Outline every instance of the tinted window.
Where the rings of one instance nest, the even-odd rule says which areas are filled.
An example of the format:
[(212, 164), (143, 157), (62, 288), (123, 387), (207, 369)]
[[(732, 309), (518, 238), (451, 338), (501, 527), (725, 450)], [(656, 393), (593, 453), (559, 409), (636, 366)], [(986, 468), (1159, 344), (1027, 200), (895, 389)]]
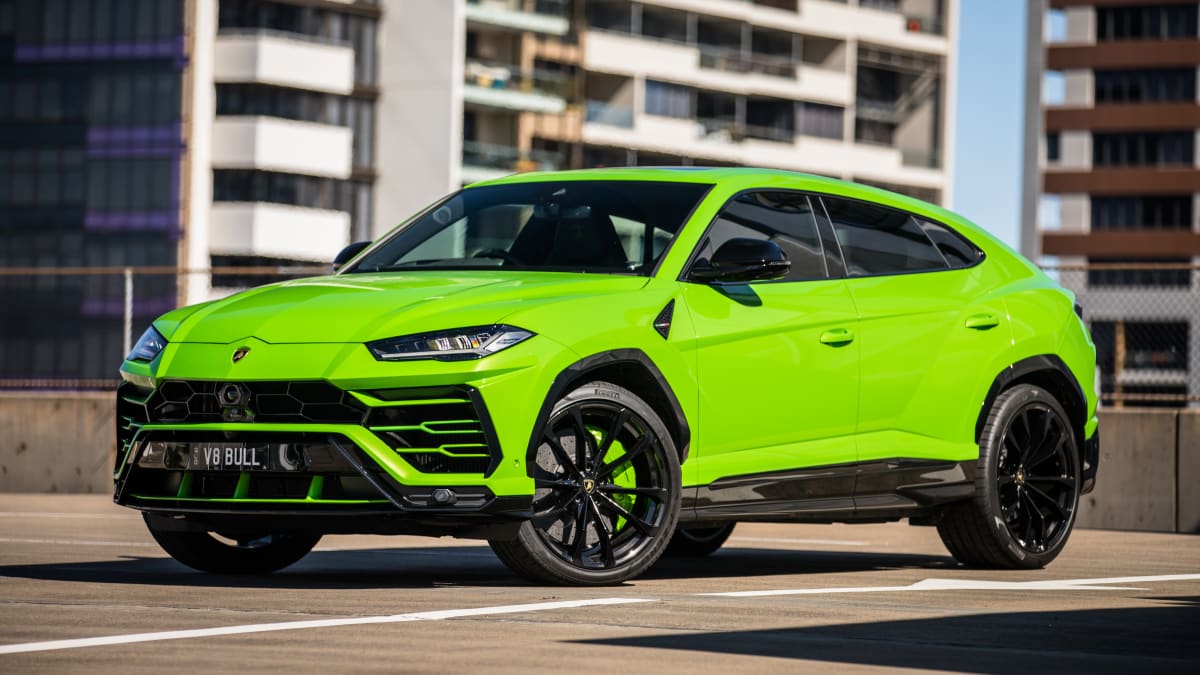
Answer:
[(930, 238), (952, 269), (970, 266), (979, 260), (982, 254), (974, 245), (942, 225), (923, 220), (916, 219), (926, 235)]
[(771, 240), (780, 247), (791, 262), (791, 268), (785, 280), (800, 280), (826, 278), (827, 272), (810, 200), (805, 194), (763, 191), (740, 195), (729, 202), (711, 225), (700, 248), (699, 258), (707, 260), (721, 245), (733, 237)]
[(947, 269), (947, 263), (913, 217), (906, 213), (852, 200), (823, 197), (830, 218), (850, 276), (880, 274), (926, 270)]

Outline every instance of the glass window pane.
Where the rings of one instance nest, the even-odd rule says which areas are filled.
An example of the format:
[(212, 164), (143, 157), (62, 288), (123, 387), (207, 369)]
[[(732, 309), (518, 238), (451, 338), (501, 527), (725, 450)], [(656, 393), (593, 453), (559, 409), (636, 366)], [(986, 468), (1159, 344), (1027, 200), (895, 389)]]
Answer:
[(764, 191), (740, 195), (727, 204), (709, 229), (699, 251), (699, 258), (708, 259), (727, 241), (734, 238), (747, 238), (774, 241), (792, 263), (786, 280), (793, 281), (827, 278), (827, 271), (815, 220), (809, 198), (805, 194), (777, 191)]
[(912, 216), (906, 213), (858, 201), (829, 197), (823, 198), (845, 260), (848, 275), (856, 276), (926, 270), (945, 269), (949, 266)]

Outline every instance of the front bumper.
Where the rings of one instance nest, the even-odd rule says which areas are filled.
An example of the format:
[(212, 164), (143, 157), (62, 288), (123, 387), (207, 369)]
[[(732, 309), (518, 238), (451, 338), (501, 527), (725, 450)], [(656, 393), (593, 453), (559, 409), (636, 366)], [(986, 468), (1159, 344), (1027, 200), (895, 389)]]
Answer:
[[(496, 530), (514, 527), (529, 516), (531, 494), (507, 494), (495, 488), (511, 486), (514, 463), (505, 461), (480, 391), (468, 386), (349, 391), (325, 382), (227, 382), (167, 379), (148, 390), (128, 381), (118, 389), (118, 454), (114, 474), (114, 501), (123, 505), (168, 517), (178, 527), (229, 530), (241, 527), (272, 531), (454, 534), (460, 536), (496, 536)], [(151, 442), (181, 447), (196, 443), (284, 443), (303, 449), (307, 459), (299, 471), (199, 471), (185, 463), (153, 462), (145, 452)], [(220, 395), (227, 387), (241, 399), (236, 405), (225, 405)]]

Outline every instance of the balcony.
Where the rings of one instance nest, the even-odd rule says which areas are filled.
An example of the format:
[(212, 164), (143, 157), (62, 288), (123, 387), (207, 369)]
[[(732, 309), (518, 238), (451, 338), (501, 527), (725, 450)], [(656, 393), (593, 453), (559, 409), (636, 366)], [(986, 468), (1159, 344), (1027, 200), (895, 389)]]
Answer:
[(466, 11), (466, 18), (468, 22), (518, 31), (526, 31), (561, 36), (569, 33), (569, 5), (567, 0), (467, 0)]
[(215, 39), (213, 70), (214, 82), (256, 82), (337, 94), (350, 94), (354, 85), (354, 49), (346, 44), (328, 42), (298, 34), (262, 29), (222, 29)]
[(254, 256), (327, 262), (335, 252), (347, 245), (349, 237), (350, 215), (346, 212), (267, 203), (245, 202), (216, 202), (211, 207), (209, 239), (211, 252), (220, 255)]
[(346, 127), (258, 116), (219, 116), (214, 120), (212, 132), (212, 165), (217, 168), (256, 169), (341, 179), (350, 178), (351, 168), (352, 130)]
[(515, 147), (508, 145), (475, 141), (463, 141), (462, 182), (466, 184), (499, 177), (519, 172), (557, 170), (564, 162), (560, 154), (535, 150), (523, 151)]
[(566, 105), (565, 98), (570, 86), (570, 80), (561, 74), (542, 71), (521, 71), (517, 65), (469, 60), (464, 69), (464, 101), (469, 104), (508, 110), (558, 114), (564, 112)]
[(701, 118), (697, 120), (702, 130), (703, 137), (707, 140), (723, 139), (732, 142), (740, 142), (746, 139), (755, 139), (790, 144), (795, 141), (796, 133), (792, 128), (761, 126), (740, 123), (730, 118)]
[(796, 78), (796, 64), (792, 59), (761, 54), (746, 54), (737, 49), (706, 46), (700, 46), (699, 51), (699, 67), (743, 74), (757, 74), (790, 79)]
[(589, 100), (586, 104), (586, 122), (590, 123), (629, 129), (633, 129), (634, 121), (634, 110), (630, 107), (608, 103), (603, 101)]

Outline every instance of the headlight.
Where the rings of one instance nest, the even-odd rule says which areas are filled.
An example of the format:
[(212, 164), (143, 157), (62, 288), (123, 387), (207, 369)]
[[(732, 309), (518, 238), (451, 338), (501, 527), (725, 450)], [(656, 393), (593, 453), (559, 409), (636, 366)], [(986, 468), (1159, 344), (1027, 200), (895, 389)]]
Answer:
[(126, 359), (132, 361), (142, 361), (147, 362), (151, 361), (164, 349), (167, 344), (167, 340), (151, 325), (142, 335), (132, 349)]
[(479, 359), (517, 344), (533, 336), (532, 332), (506, 325), (492, 325), (403, 336), (370, 342), (365, 344), (377, 360), (407, 360), (430, 359), (450, 361)]

